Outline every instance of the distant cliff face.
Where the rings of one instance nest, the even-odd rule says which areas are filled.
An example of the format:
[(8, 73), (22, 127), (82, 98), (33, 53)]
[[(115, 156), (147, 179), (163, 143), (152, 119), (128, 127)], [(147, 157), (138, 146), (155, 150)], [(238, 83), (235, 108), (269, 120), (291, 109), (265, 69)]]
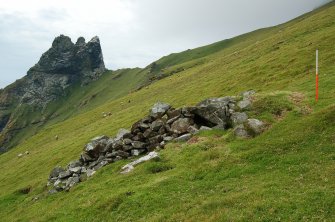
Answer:
[(54, 40), (50, 49), (42, 55), (38, 63), (29, 70), (25, 80), (26, 80), (23, 91), (22, 100), (23, 103), (36, 104), (44, 106), (49, 102), (56, 99), (64, 94), (64, 89), (70, 85), (76, 83), (86, 84), (93, 80), (98, 79), (105, 69), (99, 38), (95, 37), (87, 43), (85, 43), (85, 39), (81, 36), (74, 45), (69, 37), (61, 35)]
[(42, 110), (52, 101), (56, 100), (61, 97), (66, 95), (66, 88), (76, 84), (84, 85), (99, 78), (106, 69), (104, 63), (100, 42), (98, 37), (94, 37), (90, 41), (86, 43), (83, 37), (79, 37), (75, 45), (68, 36), (60, 35), (53, 42), (51, 48), (42, 55), (38, 63), (29, 69), (26, 76), (0, 91), (0, 149), (4, 142), (10, 138), (7, 134), (11, 131), (18, 131), (17, 122), (21, 120), (15, 114), (17, 109), (25, 105), (29, 106), (38, 107)]

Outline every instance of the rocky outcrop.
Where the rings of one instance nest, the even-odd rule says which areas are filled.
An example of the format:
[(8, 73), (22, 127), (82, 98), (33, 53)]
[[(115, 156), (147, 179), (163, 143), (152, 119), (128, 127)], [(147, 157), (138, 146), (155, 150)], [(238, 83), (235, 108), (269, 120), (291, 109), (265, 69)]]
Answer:
[(21, 123), (31, 121), (25, 118), (20, 120), (20, 116), (15, 116), (15, 113), (20, 113), (39, 112), (45, 108), (50, 102), (66, 96), (67, 90), (70, 86), (79, 84), (83, 85), (88, 83), (97, 79), (106, 71), (101, 48), (99, 38), (95, 37), (86, 43), (83, 37), (79, 37), (75, 45), (68, 36), (60, 35), (54, 40), (50, 49), (43, 54), (37, 64), (30, 68), (26, 76), (7, 87), (0, 92), (0, 147), (8, 142), (22, 127), (27, 127)]
[(65, 94), (64, 90), (69, 86), (76, 83), (86, 84), (91, 81), (99, 78), (102, 73), (106, 70), (105, 67), (101, 48), (99, 38), (95, 37), (86, 44), (83, 37), (78, 38), (76, 44), (72, 43), (69, 37), (62, 35), (54, 39), (51, 49), (44, 53), (37, 64), (31, 68), (29, 70), (25, 79), (26, 81), (22, 94), (22, 103), (35, 104), (43, 106), (49, 102), (58, 98)]
[(208, 99), (193, 107), (184, 107), (179, 109), (175, 109), (168, 104), (160, 102), (156, 103), (149, 112), (149, 115), (133, 124), (130, 130), (120, 129), (118, 133), (115, 137), (101, 136), (95, 138), (85, 145), (79, 160), (70, 163), (66, 169), (56, 167), (50, 174), (48, 185), (51, 187), (51, 193), (63, 190), (68, 190), (74, 185), (93, 175), (99, 169), (111, 163), (124, 159), (130, 159), (140, 155), (150, 153), (150, 155), (139, 159), (125, 166), (122, 170), (123, 173), (130, 172), (136, 164), (148, 160), (157, 156), (155, 150), (164, 148), (166, 144), (172, 141), (179, 142), (187, 141), (194, 135), (202, 131), (212, 130), (213, 128), (225, 130), (233, 127), (236, 136), (241, 137), (252, 137), (260, 134), (264, 129), (264, 123), (256, 119), (248, 119), (248, 115), (240, 110), (236, 104), (238, 103), (237, 98), (233, 97), (218, 98)]

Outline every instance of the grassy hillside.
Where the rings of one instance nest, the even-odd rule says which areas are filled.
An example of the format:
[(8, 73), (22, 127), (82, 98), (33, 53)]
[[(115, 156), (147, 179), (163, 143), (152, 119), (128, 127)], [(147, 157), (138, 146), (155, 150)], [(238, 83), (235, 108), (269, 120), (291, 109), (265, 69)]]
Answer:
[(58, 100), (51, 103), (41, 112), (40, 108), (35, 108), (28, 105), (21, 106), (19, 107), (15, 106), (11, 109), (15, 111), (15, 117), (17, 120), (17, 126), (20, 130), (10, 142), (8, 145), (14, 145), (19, 143), (23, 140), (28, 138), (35, 134), (45, 127), (65, 120), (80, 113), (86, 112), (109, 101), (119, 98), (135, 90), (144, 84), (148, 84), (148, 73), (144, 72), (138, 68), (133, 69), (123, 69), (115, 71), (106, 71), (100, 79), (85, 86), (75, 85), (67, 90), (67, 95)]
[[(135, 92), (115, 98), (94, 109), (98, 102), (83, 112), (74, 111), (72, 117), (59, 123), (48, 126), (7, 153), (0, 156), (0, 217), (6, 221), (280, 221), (335, 221), (335, 201), (335, 144), (335, 64), (335, 7), (332, 3), (320, 9), (280, 26), (254, 32), (218, 44), (219, 50), (204, 47), (199, 56), (192, 56), (192, 50), (164, 58), (156, 62), (164, 74), (175, 73)], [(259, 117), (271, 124), (270, 130), (255, 139), (245, 140), (235, 139), (230, 131), (224, 132), (217, 131), (201, 135), (189, 143), (170, 144), (161, 152), (162, 161), (141, 164), (130, 175), (122, 175), (118, 173), (125, 161), (110, 165), (97, 172), (95, 176), (75, 187), (70, 192), (47, 196), (45, 184), (50, 170), (57, 165), (64, 165), (78, 157), (85, 143), (91, 138), (101, 134), (113, 135), (121, 127), (129, 128), (134, 121), (144, 116), (153, 103), (159, 100), (171, 103), (175, 107), (194, 104), (205, 98), (236, 94), (251, 88), (258, 92), (254, 111), (250, 115)], [(316, 47), (320, 49), (320, 102), (314, 103), (314, 56)], [(30, 194), (20, 194), (19, 189), (31, 187)], [(101, 112), (112, 111), (112, 116), (102, 119)], [(28, 150), (31, 154), (22, 158), (17, 158), (18, 154)], [(59, 136), (59, 141), (54, 140), (55, 135)], [(140, 73), (148, 72), (149, 67)]]

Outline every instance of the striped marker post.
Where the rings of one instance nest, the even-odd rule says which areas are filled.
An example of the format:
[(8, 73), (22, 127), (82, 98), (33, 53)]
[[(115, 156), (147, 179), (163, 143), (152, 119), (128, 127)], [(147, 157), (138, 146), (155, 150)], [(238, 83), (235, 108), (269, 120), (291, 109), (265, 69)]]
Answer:
[(319, 66), (318, 61), (318, 50), (316, 50), (316, 91), (315, 98), (316, 102), (318, 102), (319, 96), (319, 78), (318, 73), (319, 75), (319, 69), (318, 64)]

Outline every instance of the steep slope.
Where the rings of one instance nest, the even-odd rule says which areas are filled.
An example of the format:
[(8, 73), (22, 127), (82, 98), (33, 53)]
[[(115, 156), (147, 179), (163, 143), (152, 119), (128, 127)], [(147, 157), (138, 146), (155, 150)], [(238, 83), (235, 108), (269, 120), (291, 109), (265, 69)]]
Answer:
[[(68, 36), (61, 35), (54, 40), (50, 49), (42, 55), (38, 63), (29, 70), (26, 76), (4, 89), (0, 95), (0, 107), (2, 111), (0, 114), (1, 129), (0, 140), (0, 147), (9, 143), (11, 139), (15, 136), (16, 132), (24, 128), (29, 127), (31, 119), (28, 115), (37, 115), (39, 110), (44, 110), (49, 103), (62, 97), (66, 96), (66, 89), (76, 84), (86, 84), (97, 79), (106, 71), (101, 48), (99, 38), (95, 37), (86, 44), (84, 38), (79, 38), (75, 45)], [(42, 118), (37, 121), (44, 121)]]
[[(334, 63), (335, 53), (335, 5), (331, 3), (324, 7), (285, 24), (245, 35), (241, 40), (221, 50), (196, 59), (183, 60), (165, 68), (172, 71), (184, 67), (178, 74), (160, 80), (138, 91), (130, 93), (89, 111), (75, 116), (63, 122), (49, 126), (10, 151), (0, 156), (0, 167), (4, 170), (0, 177), (0, 216), (11, 221), (163, 221), (271, 221), (275, 220), (296, 221), (310, 221), (335, 220), (334, 187), (334, 131), (335, 67)], [(194, 104), (205, 98), (236, 94), (250, 88), (256, 89), (260, 113), (253, 113), (273, 125), (264, 135), (251, 140), (239, 140), (233, 137), (230, 132), (214, 132), (209, 135), (200, 135), (196, 144), (170, 144), (162, 153), (162, 161), (140, 165), (131, 175), (119, 175), (119, 169), (127, 160), (105, 167), (89, 180), (75, 187), (69, 192), (48, 196), (45, 189), (46, 179), (54, 165), (65, 165), (71, 160), (76, 159), (89, 139), (102, 134), (113, 135), (121, 127), (129, 128), (132, 123), (146, 114), (148, 109), (158, 100), (168, 102), (177, 107)], [(316, 47), (320, 49), (320, 102), (314, 103), (314, 55)], [(292, 111), (278, 116), (277, 110), (281, 108), (282, 100), (287, 101), (295, 107)], [(108, 111), (113, 112), (111, 117), (102, 118), (101, 113)], [(31, 153), (23, 158), (16, 157), (27, 150)], [(19, 191), (28, 187), (32, 189), (28, 195)], [(55, 135), (59, 135), (59, 140), (54, 140)]]
[(43, 54), (39, 62), (29, 70), (27, 76), (17, 81), (4, 89), (0, 94), (0, 152), (10, 148), (24, 139), (33, 135), (46, 125), (61, 121), (77, 113), (89, 110), (91, 108), (126, 94), (147, 82), (148, 76), (146, 72), (139, 73), (140, 69), (126, 69), (114, 71), (107, 71), (105, 68), (100, 43), (98, 37), (94, 37), (90, 42), (86, 43), (84, 38), (80, 37), (74, 45), (69, 37), (61, 35), (54, 40), (52, 46), (47, 52)]

